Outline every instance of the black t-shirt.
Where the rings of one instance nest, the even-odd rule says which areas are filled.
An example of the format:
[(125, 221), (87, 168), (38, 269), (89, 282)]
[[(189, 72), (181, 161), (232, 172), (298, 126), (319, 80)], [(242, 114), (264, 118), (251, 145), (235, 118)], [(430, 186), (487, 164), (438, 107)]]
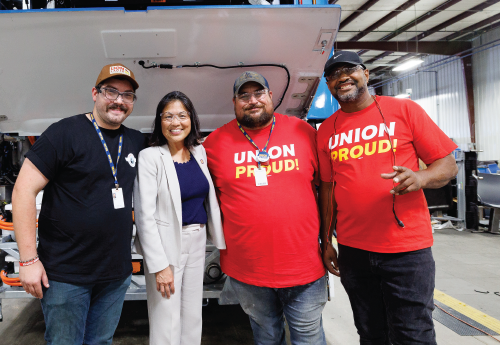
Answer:
[[(118, 182), (123, 191), (125, 207), (120, 209), (114, 209), (112, 190), (115, 185), (113, 175), (105, 151), (96, 131), (89, 119), (83, 114), (64, 119), (52, 125), (40, 136), (26, 156), (49, 181), (45, 188), (39, 220), (38, 234), (39, 238), (38, 253), (50, 280), (76, 284), (90, 284), (122, 279), (131, 274), (132, 202), (133, 183), (136, 175), (138, 154), (145, 146), (145, 138), (140, 132), (121, 126), (117, 131), (100, 128), (109, 150), (116, 168)], [(116, 164), (118, 152), (119, 138), (123, 132), (123, 143), (120, 161)]]

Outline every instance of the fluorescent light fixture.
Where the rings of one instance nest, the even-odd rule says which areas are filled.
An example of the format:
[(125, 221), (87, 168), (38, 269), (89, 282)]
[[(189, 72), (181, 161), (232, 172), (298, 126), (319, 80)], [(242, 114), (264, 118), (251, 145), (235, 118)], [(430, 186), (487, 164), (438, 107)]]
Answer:
[(424, 61), (420, 59), (411, 59), (394, 68), (392, 71), (402, 71), (410, 69), (419, 65), (423, 63)]
[(393, 97), (397, 98), (410, 98), (410, 94), (404, 93), (406, 94), (400, 94)]

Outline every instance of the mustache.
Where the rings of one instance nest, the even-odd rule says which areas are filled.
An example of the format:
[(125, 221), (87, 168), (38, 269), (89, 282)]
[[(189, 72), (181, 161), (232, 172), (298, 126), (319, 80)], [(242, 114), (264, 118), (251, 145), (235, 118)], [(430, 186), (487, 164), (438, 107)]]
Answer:
[(353, 80), (350, 78), (346, 80), (338, 83), (338, 85), (334, 88), (337, 89), (338, 89), (346, 83), (352, 83), (357, 86), (357, 83)]
[(251, 105), (247, 106), (243, 109), (245, 110), (249, 110), (262, 108), (265, 106), (263, 105)]
[(107, 110), (110, 110), (119, 109), (124, 112), (125, 112), (129, 109), (124, 105), (122, 104), (118, 104), (114, 103), (107, 106)]

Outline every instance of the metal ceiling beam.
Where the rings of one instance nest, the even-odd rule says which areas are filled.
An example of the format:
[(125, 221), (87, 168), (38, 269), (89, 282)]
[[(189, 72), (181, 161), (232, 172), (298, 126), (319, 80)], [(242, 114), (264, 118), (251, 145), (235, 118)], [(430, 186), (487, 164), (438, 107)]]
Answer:
[[(379, 39), (379, 41), (387, 41), (397, 36), (406, 31), (410, 28), (417, 25), (426, 20), (463, 0), (449, 0), (427, 12), (413, 21), (410, 22), (404, 25), (393, 32)], [(368, 50), (363, 50), (357, 53), (361, 55)]]
[(403, 11), (420, 1), (421, 0), (409, 0), (403, 4), (370, 26), (349, 40), (349, 41), (354, 42), (352, 41), (357, 41), (368, 34), (367, 32), (373, 31), (374, 30), (388, 21), (395, 17)]
[[(396, 64), (404, 61), (417, 55), (419, 55), (415, 53), (410, 53), (389, 62), (392, 63)], [(387, 67), (381, 66), (382, 67), (377, 67), (371, 70), (370, 69), (370, 73), (375, 73), (381, 70), (383, 70), (387, 69)]]
[[(441, 24), (436, 26), (431, 29), (423, 32), (407, 41), (414, 41), (412, 42), (418, 41), (424, 38), (457, 22), (486, 8), (496, 3), (500, 2), (500, 0), (488, 0), (448, 20)], [(387, 56), (392, 53), (385, 52), (367, 61), (367, 63), (372, 63)], [(442, 5), (447, 5), (452, 6), (448, 2)], [(447, 54), (441, 53), (448, 56), (452, 54)], [(451, 35), (446, 37), (454, 36), (454, 34)], [(419, 46), (422, 42), (419, 42)], [(435, 8), (436, 10), (439, 6)]]
[(490, 31), (499, 27), (500, 27), (500, 22), (497, 22), (474, 32), (461, 37), (461, 40), (470, 40), (477, 36), (479, 34), (481, 34)]
[(340, 30), (353, 21), (363, 13), (379, 1), (380, 0), (369, 0), (365, 3), (354, 12), (348, 17), (340, 23), (339, 30)]
[(378, 55), (373, 58), (366, 61), (365, 64), (370, 64), (375, 62), (376, 61), (386, 57), (392, 54), (394, 52), (390, 51), (387, 51), (383, 53)]
[(500, 20), (500, 13), (499, 13), (475, 24), (465, 28), (455, 33), (440, 39), (440, 41), (449, 41), (464, 35), (468, 34), (471, 30), (475, 30), (479, 29), (496, 21)]
[(500, 2), (500, 0), (487, 0), (472, 8), (463, 12), (460, 14), (418, 35), (410, 39), (410, 41), (419, 41), (445, 28), (481, 11), (488, 7)]
[[(447, 55), (454, 55), (472, 47), (470, 41), (424, 41), (418, 42), (414, 41), (408, 42), (386, 41), (365, 41), (351, 42), (336, 42), (336, 50), (352, 50), (357, 49), (372, 50), (387, 51), (388, 55), (394, 52), (417, 52), (418, 47), (418, 53), (434, 54)], [(371, 62), (378, 60), (378, 56), (370, 61)]]

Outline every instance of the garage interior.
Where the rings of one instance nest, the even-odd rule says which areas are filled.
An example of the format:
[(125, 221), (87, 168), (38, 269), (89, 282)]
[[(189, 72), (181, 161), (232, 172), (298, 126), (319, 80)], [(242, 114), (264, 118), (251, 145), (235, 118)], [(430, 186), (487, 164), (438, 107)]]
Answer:
[[(420, 104), (436, 123), (459, 147), (455, 155), (461, 168), (462, 177), (453, 182), (448, 189), (428, 198), (435, 221), (433, 254), (436, 262), (435, 323), (438, 344), (461, 345), (497, 344), (500, 340), (500, 179), (498, 163), (500, 159), (500, 116), (496, 113), (500, 108), (500, 0), (358, 0), (294, 1), (298, 5), (339, 5), (341, 9), (341, 20), (334, 45), (335, 50), (357, 51), (370, 71), (370, 93), (378, 95), (408, 98)], [(43, 344), (44, 321), (39, 302), (33, 299), (2, 299), (3, 320), (0, 324), (0, 344)], [(220, 305), (211, 300), (202, 312), (204, 321), (202, 344), (253, 344), (252, 332), (247, 317), (237, 305)], [(328, 344), (359, 344), (348, 299), (339, 279), (333, 281), (333, 296), (323, 312), (323, 322)], [(148, 325), (146, 301), (130, 301), (125, 303), (121, 320), (113, 344), (131, 345), (148, 344)], [(455, 318), (466, 321), (468, 326)]]

